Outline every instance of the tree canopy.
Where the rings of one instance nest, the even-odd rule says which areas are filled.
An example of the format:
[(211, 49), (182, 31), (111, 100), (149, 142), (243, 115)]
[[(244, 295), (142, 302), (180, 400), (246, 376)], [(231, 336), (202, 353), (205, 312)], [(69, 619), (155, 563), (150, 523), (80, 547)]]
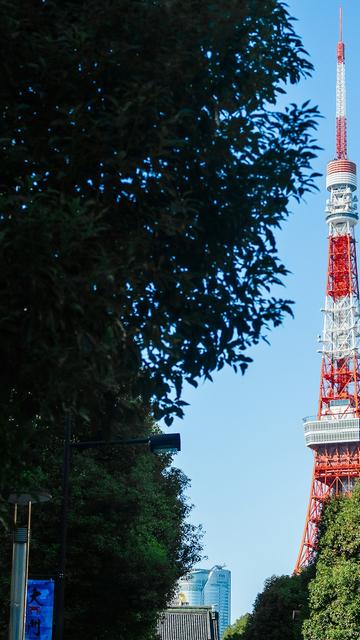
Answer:
[(240, 636), (241, 640), (288, 640), (302, 640), (302, 624), (308, 613), (308, 587), (309, 581), (312, 576), (313, 568), (309, 568), (298, 575), (273, 576), (266, 580), (263, 592), (259, 593), (255, 601), (253, 611), (248, 620), (243, 634)]
[(310, 166), (316, 147), (312, 135), (318, 111), (307, 104), (276, 109), (276, 100), (288, 82), (296, 83), (312, 69), (284, 4), (276, 0), (217, 0), (213, 2), (170, 0), (61, 0), (0, 0), (2, 20), (0, 27), (2, 87), (0, 93), (2, 173), (0, 183), (1, 222), (0, 323), (2, 430), (11, 422), (22, 426), (39, 414), (53, 421), (67, 408), (91, 423), (94, 411), (102, 411), (105, 423), (111, 406), (126, 417), (140, 397), (150, 403), (156, 416), (183, 415), (181, 392), (184, 379), (193, 384), (226, 364), (245, 369), (249, 360), (244, 351), (290, 310), (288, 301), (272, 297), (271, 286), (280, 282), (287, 271), (277, 257), (274, 233), (288, 214), (290, 197), (300, 198), (314, 184)]
[(245, 631), (250, 618), (250, 614), (246, 613), (239, 618), (231, 625), (227, 628), (223, 636), (223, 640), (241, 640), (244, 636)]
[[(165, 608), (172, 595), (177, 580), (199, 560), (200, 544), (199, 530), (185, 521), (189, 507), (184, 495), (188, 480), (180, 471), (169, 466), (169, 455), (154, 456), (143, 446), (125, 445), (73, 452), (68, 536), (65, 602), (65, 638), (71, 640), (92, 637), (98, 640), (148, 640), (152, 635), (159, 609)], [(22, 488), (47, 487), (52, 495), (52, 500), (44, 505), (36, 504), (33, 509), (30, 554), (30, 577), (56, 577), (58, 572), (62, 465), (63, 446), (60, 438), (50, 438), (45, 426), (37, 425), (37, 445), (28, 451), (25, 468), (20, 471), (17, 481)], [(8, 622), (8, 605), (10, 593), (11, 530), (0, 529), (1, 565), (0, 590), (0, 632), (5, 638)], [(146, 434), (146, 425), (142, 426), (142, 435)]]
[(358, 483), (350, 495), (334, 498), (325, 507), (322, 518), (319, 539), (319, 546), (316, 564), (316, 574), (309, 587), (309, 602), (310, 616), (303, 625), (304, 640), (358, 640), (360, 631), (360, 533), (359, 529), (360, 515), (360, 484)]

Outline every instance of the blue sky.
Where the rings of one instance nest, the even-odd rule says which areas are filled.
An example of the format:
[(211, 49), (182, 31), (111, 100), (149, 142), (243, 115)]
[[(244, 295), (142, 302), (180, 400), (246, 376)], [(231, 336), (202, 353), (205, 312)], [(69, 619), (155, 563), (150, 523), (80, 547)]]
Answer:
[[(191, 478), (190, 501), (195, 505), (191, 521), (204, 524), (204, 552), (208, 558), (201, 564), (206, 567), (223, 562), (232, 573), (232, 620), (250, 609), (267, 576), (292, 573), (305, 521), (312, 468), (312, 454), (303, 444), (302, 417), (316, 413), (320, 374), (320, 359), (317, 338), (322, 329), (321, 307), (324, 303), (327, 247), (327, 230), (324, 218), (326, 194), (324, 178), (318, 178), (319, 193), (307, 196), (306, 201), (299, 206), (293, 203), (292, 214), (277, 237), (280, 257), (291, 272), (281, 293), (295, 301), (295, 319), (288, 319), (270, 335), (270, 346), (263, 344), (251, 352), (254, 362), (244, 377), (225, 370), (214, 376), (214, 383), (206, 382), (196, 390), (188, 389), (184, 398), (190, 403), (183, 421), (176, 421), (171, 430), (181, 432), (183, 450), (174, 461)], [(289, 87), (287, 101), (303, 102), (309, 98), (318, 105), (323, 116), (318, 133), (319, 143), (324, 149), (314, 164), (315, 169), (324, 174), (327, 162), (335, 155), (335, 82), (339, 3), (334, 0), (294, 0), (288, 2), (290, 13), (297, 18), (296, 29), (301, 36), (315, 68), (313, 78), (302, 82), (297, 88)], [(356, 162), (360, 152), (360, 90), (358, 84), (360, 5), (359, 0), (344, 0), (344, 39), (346, 46), (347, 101), (349, 157)]]

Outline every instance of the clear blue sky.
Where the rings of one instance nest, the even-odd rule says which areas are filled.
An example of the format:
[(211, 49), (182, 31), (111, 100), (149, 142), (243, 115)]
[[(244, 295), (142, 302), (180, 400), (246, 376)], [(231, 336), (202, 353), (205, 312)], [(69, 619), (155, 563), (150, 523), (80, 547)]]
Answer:
[[(172, 430), (181, 432), (183, 450), (174, 461), (191, 478), (190, 501), (195, 505), (191, 521), (204, 524), (204, 552), (208, 557), (203, 566), (223, 563), (232, 571), (232, 620), (250, 609), (267, 576), (292, 573), (305, 521), (312, 467), (312, 454), (303, 444), (302, 417), (316, 413), (320, 372), (317, 336), (322, 330), (321, 308), (324, 302), (327, 246), (327, 231), (324, 216), (326, 194), (324, 177), (317, 181), (320, 193), (307, 196), (306, 203), (292, 206), (292, 214), (277, 237), (280, 256), (290, 271), (283, 294), (296, 302), (294, 320), (290, 319), (270, 334), (271, 347), (264, 344), (253, 350), (254, 362), (244, 377), (227, 370), (215, 375), (213, 384), (208, 382), (186, 392), (185, 399), (190, 403), (183, 421), (177, 420)], [(288, 100), (303, 102), (309, 98), (318, 105), (323, 116), (318, 135), (320, 145), (324, 148), (314, 166), (322, 173), (335, 152), (335, 50), (338, 33), (339, 3), (335, 0), (293, 0), (288, 2), (290, 13), (298, 19), (296, 26), (315, 68), (312, 79), (304, 81), (297, 88), (289, 87)], [(349, 158), (360, 163), (360, 92), (357, 69), (360, 57), (358, 29), (360, 22), (360, 0), (344, 0), (344, 40), (346, 44), (346, 61)]]

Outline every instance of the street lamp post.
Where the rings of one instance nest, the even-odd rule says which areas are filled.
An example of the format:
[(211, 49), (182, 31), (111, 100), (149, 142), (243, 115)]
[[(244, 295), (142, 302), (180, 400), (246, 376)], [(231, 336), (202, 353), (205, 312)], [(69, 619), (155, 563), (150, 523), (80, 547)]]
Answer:
[(9, 640), (23, 640), (24, 636), (25, 617), (26, 607), (26, 592), (28, 556), (29, 536), (31, 513), (31, 502), (28, 503), (28, 511), (27, 524), (23, 523), (19, 524), (18, 513), (18, 503), (14, 504), (14, 522), (13, 543), (12, 566), (11, 583), (10, 606)]
[[(10, 604), (9, 640), (24, 640), (25, 634), (26, 606), (29, 556), (29, 548), (31, 524), (31, 513), (32, 503), (45, 502), (51, 499), (51, 495), (46, 492), (39, 491), (31, 493), (11, 494), (7, 501), (14, 505), (14, 522), (13, 545)], [(27, 513), (23, 513), (27, 508)]]
[(70, 414), (66, 417), (65, 425), (64, 442), (64, 457), (62, 491), (61, 522), (60, 529), (60, 556), (55, 614), (55, 640), (63, 640), (64, 634), (64, 605), (65, 583), (66, 556), (67, 536), (67, 528), (69, 505), (69, 484), (71, 461), (70, 457), (72, 449), (77, 449), (100, 448), (108, 446), (131, 445), (147, 445), (152, 453), (158, 454), (165, 453), (175, 453), (181, 450), (181, 443), (180, 434), (157, 434), (142, 438), (116, 439), (104, 441), (95, 441), (71, 442), (72, 434), (72, 418)]

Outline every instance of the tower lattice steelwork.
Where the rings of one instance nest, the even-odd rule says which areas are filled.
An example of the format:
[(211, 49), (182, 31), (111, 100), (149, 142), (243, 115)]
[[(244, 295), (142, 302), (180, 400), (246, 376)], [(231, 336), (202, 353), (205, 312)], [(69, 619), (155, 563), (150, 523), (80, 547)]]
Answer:
[(305, 442), (314, 452), (314, 466), (309, 503), (303, 536), (295, 569), (296, 573), (310, 563), (316, 551), (319, 521), (324, 502), (329, 496), (350, 491), (356, 479), (360, 477), (360, 378), (359, 355), (359, 290), (354, 229), (358, 219), (355, 191), (356, 187), (356, 165), (347, 158), (347, 133), (345, 79), (345, 49), (342, 37), (342, 12), (340, 8), (340, 35), (337, 47), (336, 122), (336, 158), (327, 164), (326, 187), (330, 194), (326, 204), (326, 220), (329, 230), (328, 266), (322, 340), (322, 357), (319, 401), (317, 417), (304, 418)]

